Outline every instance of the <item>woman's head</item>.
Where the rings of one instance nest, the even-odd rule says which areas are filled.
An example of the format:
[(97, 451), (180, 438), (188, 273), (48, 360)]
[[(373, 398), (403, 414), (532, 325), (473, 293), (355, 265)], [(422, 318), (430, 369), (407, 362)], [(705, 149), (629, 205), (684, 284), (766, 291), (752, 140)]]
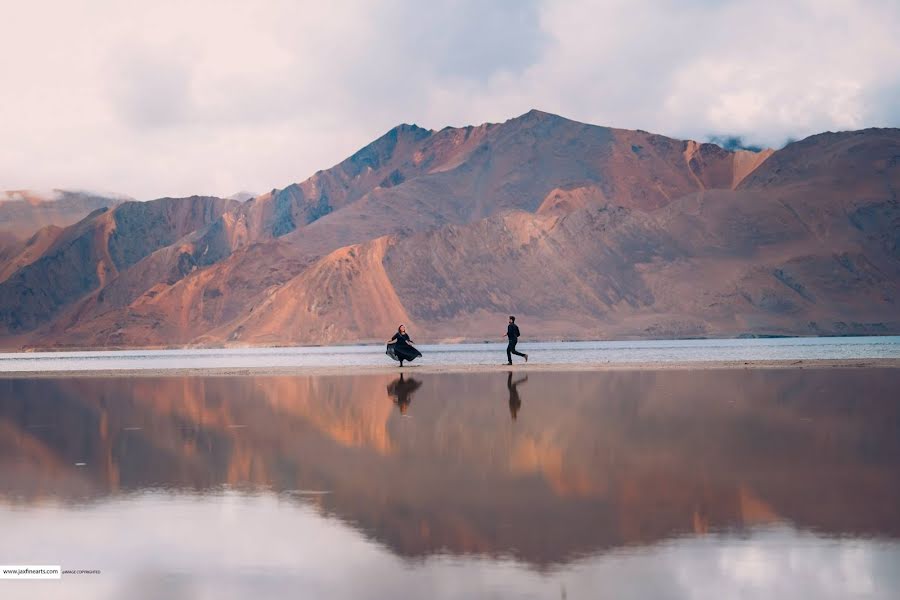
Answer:
[(399, 324), (398, 331), (400, 333), (405, 333), (405, 325), (401, 324), (400, 326)]

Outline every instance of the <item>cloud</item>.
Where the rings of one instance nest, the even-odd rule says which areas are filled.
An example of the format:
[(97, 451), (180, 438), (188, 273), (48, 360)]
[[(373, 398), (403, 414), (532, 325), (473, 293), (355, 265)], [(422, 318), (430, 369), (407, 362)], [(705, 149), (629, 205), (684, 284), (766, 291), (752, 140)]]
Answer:
[(741, 136), (729, 135), (710, 135), (708, 141), (729, 150), (748, 150), (758, 152), (764, 149), (760, 146), (746, 143)]
[(738, 136), (748, 145), (775, 145), (825, 130), (900, 125), (900, 40), (900, 5), (891, 0), (749, 0), (677, 2), (673, 0), (544, 0), (485, 2), (466, 0), (364, 2), (360, 0), (310, 1), (164, 0), (135, 7), (110, 0), (61, 2), (0, 0), (6, 27), (0, 42), (0, 55), (15, 58), (0, 62), (0, 189), (68, 187), (115, 190), (141, 198), (198, 193), (227, 195), (241, 189), (265, 190), (297, 181), (332, 165), (401, 121), (432, 128), (501, 121), (536, 107), (582, 121), (703, 140), (713, 136)]
[(538, 4), (535, 0), (499, 0), (487, 3), (476, 0), (442, 0), (429, 3), (425, 10), (418, 8), (422, 4), (404, 3), (397, 4), (390, 20), (382, 24), (387, 40), (395, 38), (394, 27), (409, 25), (409, 37), (401, 38), (405, 43), (404, 52), (418, 54), (423, 62), (439, 77), (484, 82), (499, 72), (520, 73), (538, 59), (547, 41), (547, 36), (540, 28)]
[(194, 117), (190, 89), (192, 78), (190, 66), (182, 57), (162, 51), (154, 52), (145, 47), (123, 49), (116, 53), (108, 80), (110, 101), (126, 125), (137, 129), (171, 127), (184, 123), (190, 117)]

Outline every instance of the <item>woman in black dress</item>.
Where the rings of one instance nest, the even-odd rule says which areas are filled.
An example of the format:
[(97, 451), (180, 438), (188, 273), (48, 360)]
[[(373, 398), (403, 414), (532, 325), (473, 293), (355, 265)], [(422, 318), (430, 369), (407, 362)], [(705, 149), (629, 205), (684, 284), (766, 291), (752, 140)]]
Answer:
[(404, 361), (410, 362), (416, 358), (423, 355), (412, 345), (412, 341), (406, 331), (405, 326), (401, 324), (398, 329), (397, 333), (387, 342), (387, 347), (386, 354), (395, 360), (399, 361), (401, 368)]

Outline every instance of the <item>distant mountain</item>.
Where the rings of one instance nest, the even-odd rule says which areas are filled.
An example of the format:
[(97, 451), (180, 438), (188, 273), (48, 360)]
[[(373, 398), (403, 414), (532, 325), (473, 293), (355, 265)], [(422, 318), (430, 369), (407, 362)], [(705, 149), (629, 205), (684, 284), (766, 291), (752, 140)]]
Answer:
[(258, 194), (246, 191), (241, 191), (227, 196), (227, 199), (231, 200), (235, 200), (240, 202), (244, 202), (253, 198)]
[[(508, 314), (519, 314), (526, 339), (900, 333), (900, 162), (900, 129), (880, 129), (816, 135), (776, 151), (726, 150), (720, 146), (580, 123), (535, 110), (502, 123), (435, 131), (401, 124), (339, 164), (304, 181), (239, 202), (214, 199), (169, 199), (120, 205), (129, 226), (98, 213), (34, 244), (28, 259), (0, 258), (0, 342), (7, 347), (69, 347), (325, 343), (383, 340), (402, 320), (419, 341), (496, 339)], [(102, 248), (134, 248), (116, 259)], [(90, 238), (84, 249), (59, 242)]]
[(0, 234), (11, 235), (21, 240), (26, 239), (43, 227), (50, 226), (64, 227), (75, 223), (99, 208), (109, 208), (132, 198), (122, 196), (98, 194), (87, 192), (56, 190), (45, 192), (26, 190), (0, 191)]

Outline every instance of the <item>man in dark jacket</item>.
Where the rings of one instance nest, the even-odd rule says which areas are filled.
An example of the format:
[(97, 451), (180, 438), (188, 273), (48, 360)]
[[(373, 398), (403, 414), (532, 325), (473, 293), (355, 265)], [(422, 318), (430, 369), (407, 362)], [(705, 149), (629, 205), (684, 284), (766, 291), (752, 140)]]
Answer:
[(507, 352), (508, 364), (512, 366), (512, 354), (524, 357), (526, 362), (528, 361), (528, 355), (517, 351), (516, 346), (520, 333), (519, 329), (515, 323), (515, 316), (509, 316), (507, 332), (508, 343)]

